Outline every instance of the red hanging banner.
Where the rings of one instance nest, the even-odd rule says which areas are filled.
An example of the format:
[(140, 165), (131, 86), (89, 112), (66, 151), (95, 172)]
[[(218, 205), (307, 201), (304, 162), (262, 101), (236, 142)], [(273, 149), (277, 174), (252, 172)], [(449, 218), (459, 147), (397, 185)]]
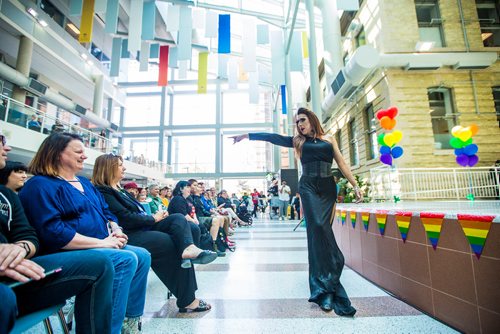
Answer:
[(168, 64), (169, 50), (169, 46), (167, 45), (163, 45), (165, 46), (160, 46), (159, 63), (159, 69), (158, 86), (167, 86), (168, 82)]

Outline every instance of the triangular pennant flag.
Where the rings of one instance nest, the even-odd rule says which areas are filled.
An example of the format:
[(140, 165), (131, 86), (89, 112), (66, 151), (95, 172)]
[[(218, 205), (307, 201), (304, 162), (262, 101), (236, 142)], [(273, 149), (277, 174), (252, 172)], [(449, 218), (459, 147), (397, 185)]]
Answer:
[(340, 210), (336, 210), (336, 219), (339, 224), (341, 223), (341, 212)]
[(412, 212), (396, 212), (395, 217), (396, 222), (402, 237), (403, 242), (405, 242), (406, 241), (412, 215)]
[(457, 216), (459, 224), (461, 225), (465, 235), (469, 242), (472, 250), (476, 255), (479, 260), (481, 254), (487, 237), (493, 220), (496, 217), (492, 216), (467, 215), (459, 214)]
[(375, 215), (376, 217), (378, 227), (381, 235), (384, 235), (385, 231), (387, 217), (387, 213), (386, 211), (378, 210)]
[(368, 212), (361, 212), (362, 220), (365, 231), (368, 231), (369, 223), (370, 213)]
[(350, 214), (351, 223), (353, 228), (354, 230), (355, 228), (356, 220), (357, 212), (355, 211), (351, 211)]
[(346, 211), (342, 210), (341, 213), (341, 219), (342, 225), (344, 225), (346, 220)]
[(444, 215), (443, 213), (437, 213), (421, 212), (420, 217), (423, 224), (428, 237), (434, 249), (436, 249), (441, 231)]

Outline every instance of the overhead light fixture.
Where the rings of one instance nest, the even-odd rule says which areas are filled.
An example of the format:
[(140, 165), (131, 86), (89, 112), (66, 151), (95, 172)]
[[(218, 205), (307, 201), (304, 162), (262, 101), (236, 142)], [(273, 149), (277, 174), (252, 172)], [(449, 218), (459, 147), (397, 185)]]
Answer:
[(87, 60), (88, 57), (87, 54), (83, 53), (82, 52), (81, 57), (85, 60)]
[(67, 23), (67, 28), (71, 30), (73, 32), (78, 35), (80, 34), (80, 30), (72, 23)]
[(416, 51), (420, 51), (420, 52), (424, 51), (428, 51), (432, 49), (434, 47), (435, 43), (434, 41), (418, 41), (415, 47)]
[(36, 18), (38, 15), (37, 11), (33, 8), (31, 7), (29, 7), (26, 9), (29, 14)]
[(44, 20), (40, 20), (38, 21), (41, 26), (44, 27), (44, 28), (48, 26), (48, 23)]

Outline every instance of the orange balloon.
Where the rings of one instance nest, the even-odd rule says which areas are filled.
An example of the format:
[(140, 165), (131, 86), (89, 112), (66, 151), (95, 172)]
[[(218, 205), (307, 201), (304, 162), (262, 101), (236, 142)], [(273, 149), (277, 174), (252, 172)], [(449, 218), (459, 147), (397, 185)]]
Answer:
[(469, 128), (472, 134), (472, 136), (476, 135), (479, 130), (479, 127), (475, 124), (473, 124), (469, 126)]
[(380, 119), (380, 121), (381, 127), (387, 130), (390, 130), (394, 128), (396, 124), (396, 120), (394, 119), (389, 118), (388, 116), (385, 116)]

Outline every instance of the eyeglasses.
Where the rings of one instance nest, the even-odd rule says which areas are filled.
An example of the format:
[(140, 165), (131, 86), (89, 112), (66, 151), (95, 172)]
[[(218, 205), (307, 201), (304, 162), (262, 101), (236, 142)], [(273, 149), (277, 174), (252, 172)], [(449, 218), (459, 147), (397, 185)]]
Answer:
[(3, 147), (4, 146), (6, 145), (6, 138), (5, 136), (0, 134), (0, 141)]
[(307, 119), (308, 118), (299, 118), (296, 122), (297, 126), (299, 123), (304, 123)]

